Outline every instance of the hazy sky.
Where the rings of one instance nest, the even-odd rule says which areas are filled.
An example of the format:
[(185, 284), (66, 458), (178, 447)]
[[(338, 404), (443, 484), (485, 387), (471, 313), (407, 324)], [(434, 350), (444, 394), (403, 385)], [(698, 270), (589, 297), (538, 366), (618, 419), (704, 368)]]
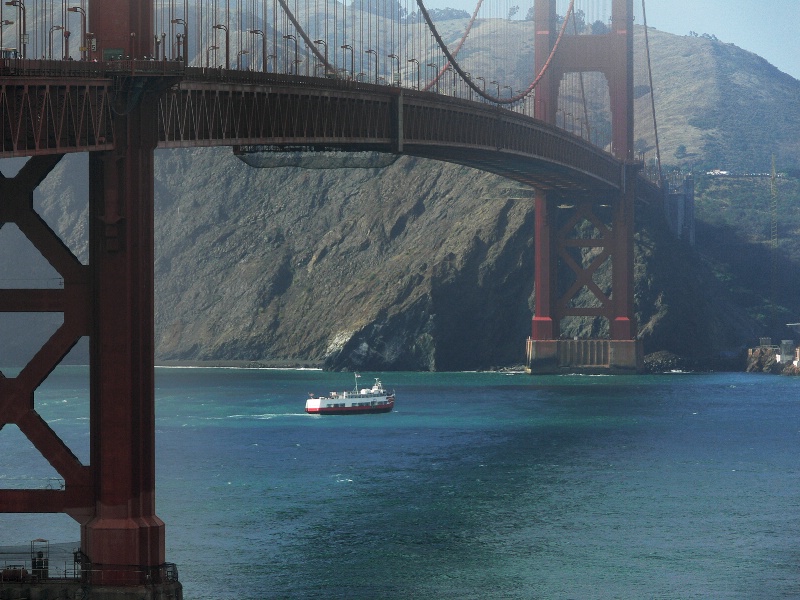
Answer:
[[(781, 70), (800, 80), (800, 0), (645, 0), (648, 25), (660, 30), (679, 35), (687, 35), (692, 31), (701, 34), (706, 33), (714, 35), (720, 40), (760, 55)], [(477, 0), (425, 0), (425, 5), (434, 8), (453, 7), (473, 12)], [(642, 0), (634, 0), (636, 23), (642, 24)], [(530, 1), (522, 0), (520, 4), (530, 5)], [(566, 0), (558, 5), (566, 4)], [(597, 4), (599, 0), (591, 0)]]

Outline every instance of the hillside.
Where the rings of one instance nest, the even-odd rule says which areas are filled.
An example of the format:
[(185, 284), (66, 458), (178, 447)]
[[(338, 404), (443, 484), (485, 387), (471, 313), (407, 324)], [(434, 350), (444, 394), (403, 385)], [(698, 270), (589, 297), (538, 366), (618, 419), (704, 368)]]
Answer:
[[(678, 36), (650, 29), (651, 57), (662, 159), (667, 164), (742, 172), (769, 172), (773, 154), (780, 170), (800, 167), (800, 82), (779, 70), (760, 57), (730, 44), (700, 37)], [(645, 60), (643, 28), (637, 28), (635, 37), (636, 139), (642, 141), (651, 157), (655, 148), (652, 124), (652, 114)], [(681, 145), (686, 148), (686, 158), (676, 159), (676, 153)]]
[[(227, 149), (156, 152), (156, 340), (158, 361), (249, 361), (267, 364), (325, 364), (328, 368), (455, 370), (521, 364), (532, 313), (533, 273), (533, 210), (530, 192), (499, 178), (461, 167), (404, 157), (384, 169), (313, 170), (249, 168)], [(764, 219), (769, 219), (761, 185), (758, 199), (738, 196), (736, 182), (699, 179), (698, 184), (698, 246), (694, 250), (666, 235), (657, 210), (640, 209), (638, 217), (636, 283), (637, 313), (647, 353), (664, 349), (708, 364), (719, 353), (738, 350), (766, 333), (764, 313)], [(800, 154), (800, 110), (788, 110), (800, 97), (800, 85), (753, 55), (719, 42), (653, 32), (651, 39), (663, 161), (677, 166), (712, 165), (727, 169), (766, 170), (773, 151), (781, 168), (797, 167)], [(36, 193), (41, 212), (85, 261), (86, 251), (86, 156), (67, 156)], [(798, 186), (787, 184), (783, 190), (782, 219), (792, 227), (782, 229), (782, 272), (798, 272), (792, 240), (798, 231)], [(46, 335), (18, 316), (0, 323), (13, 341), (0, 351), (3, 365), (20, 353), (30, 353), (25, 340)], [(637, 62), (637, 138), (642, 149), (653, 147), (647, 78)], [(11, 280), (30, 270), (42, 283), (54, 279), (45, 267), (7, 261), (0, 276)], [(795, 279), (785, 277), (780, 315), (800, 314), (799, 302), (791, 297)], [(5, 248), (22, 243), (4, 228), (0, 233)], [(673, 157), (681, 145), (688, 151), (684, 160)], [(5, 161), (0, 166), (6, 175), (13, 174)]]

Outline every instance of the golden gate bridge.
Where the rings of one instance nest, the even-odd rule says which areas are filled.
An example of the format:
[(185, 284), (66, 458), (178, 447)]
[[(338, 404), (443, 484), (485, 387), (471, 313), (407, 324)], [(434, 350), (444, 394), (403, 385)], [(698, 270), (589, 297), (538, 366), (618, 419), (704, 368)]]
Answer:
[[(81, 577), (84, 584), (117, 586), (122, 594), (147, 581), (177, 598), (181, 590), (165, 557), (165, 527), (155, 513), (153, 338), (153, 149), (231, 145), (235, 152), (328, 151), (406, 154), (467, 165), (512, 179), (535, 188), (535, 312), (526, 352), (529, 371), (592, 370), (635, 373), (642, 365), (633, 307), (633, 217), (636, 197), (659, 192), (641, 180), (633, 149), (633, 0), (537, 0), (526, 5), (507, 1), (479, 0), (472, 13), (426, 8), (422, 1), (398, 0), (216, 0), (201, 2), (170, 0), (5, 0), (0, 15), (0, 158), (30, 157), (15, 177), (0, 176), (0, 224), (14, 223), (64, 280), (60, 289), (0, 289), (0, 312), (53, 312), (63, 314), (63, 323), (18, 375), (0, 377), (0, 426), (16, 424), (64, 480), (63, 489), (0, 489), (0, 512), (64, 512), (81, 524)], [(90, 464), (83, 464), (36, 412), (35, 390), (83, 336), (90, 340)], [(89, 152), (89, 262), (82, 264), (34, 210), (33, 191), (67, 152)], [(563, 340), (562, 325), (572, 319), (602, 321), (606, 337)]]

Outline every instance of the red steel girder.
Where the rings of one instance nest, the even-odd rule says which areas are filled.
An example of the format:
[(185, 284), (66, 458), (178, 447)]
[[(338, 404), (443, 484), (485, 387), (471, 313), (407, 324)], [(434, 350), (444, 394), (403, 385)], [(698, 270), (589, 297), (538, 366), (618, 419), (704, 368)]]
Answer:
[(64, 490), (0, 490), (0, 512), (66, 512), (80, 519), (91, 509), (91, 468), (82, 464), (35, 410), (34, 392), (81, 337), (89, 334), (90, 292), (88, 271), (33, 209), (33, 191), (59, 161), (62, 155), (45, 155), (31, 158), (12, 180), (0, 175), (0, 225), (13, 222), (64, 280), (64, 289), (0, 289), (0, 310), (7, 312), (61, 312), (65, 320), (15, 378), (0, 377), (0, 429), (4, 424), (14, 423), (65, 481)]
[(112, 114), (112, 82), (108, 80), (81, 80), (9, 77), (0, 78), (0, 157), (22, 156), (109, 149), (113, 147), (114, 141)]

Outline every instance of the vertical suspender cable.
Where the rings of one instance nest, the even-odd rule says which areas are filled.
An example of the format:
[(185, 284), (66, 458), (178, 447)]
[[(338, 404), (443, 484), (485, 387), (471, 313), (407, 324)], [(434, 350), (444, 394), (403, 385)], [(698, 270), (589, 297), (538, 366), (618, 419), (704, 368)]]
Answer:
[[(580, 92), (582, 100), (583, 116), (585, 121), (587, 130), (587, 139), (591, 140), (591, 133), (589, 120), (589, 116), (585, 91), (583, 72), (582, 71), (578, 73), (579, 77)], [(576, 19), (575, 18), (575, 11), (572, 14), (574, 32), (576, 36), (578, 35)], [(579, 132), (579, 135), (583, 136), (582, 127)]]
[(645, 35), (645, 41), (649, 80), (651, 96), (651, 105), (653, 121), (656, 149), (656, 155), (659, 180), (659, 185), (663, 185), (663, 177), (660, 156), (660, 152), (655, 105), (652, 72), (650, 56), (648, 32), (645, 5), (645, 0), (642, 0), (643, 19), (643, 23)]

